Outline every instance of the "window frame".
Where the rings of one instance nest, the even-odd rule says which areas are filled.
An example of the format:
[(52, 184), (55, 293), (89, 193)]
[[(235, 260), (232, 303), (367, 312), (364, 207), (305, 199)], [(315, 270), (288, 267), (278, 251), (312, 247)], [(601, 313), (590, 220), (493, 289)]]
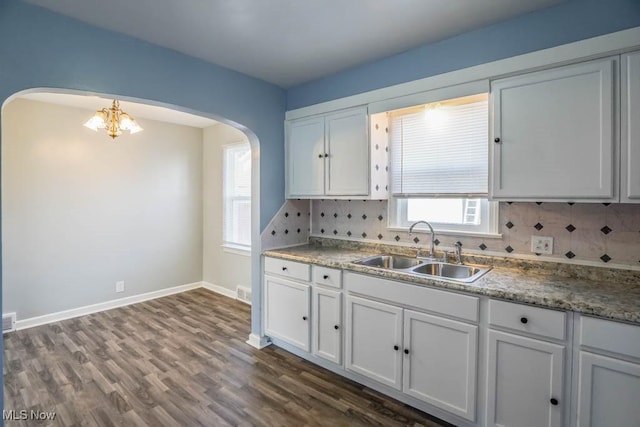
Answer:
[[(471, 197), (475, 199), (481, 199), (481, 216), (488, 219), (479, 225), (470, 225), (430, 222), (435, 232), (443, 234), (491, 238), (500, 238), (503, 236), (498, 232), (499, 224), (499, 202), (491, 201), (484, 197)], [(395, 197), (390, 195), (388, 203), (388, 220), (387, 229), (394, 231), (408, 231), (412, 222), (407, 219), (407, 209), (405, 201), (411, 199), (425, 199), (434, 200), (438, 197), (424, 197), (418, 198), (414, 197), (406, 198)], [(421, 225), (417, 225), (413, 232), (424, 233), (429, 233), (428, 228)], [(446, 197), (465, 199), (470, 197)], [(402, 214), (404, 218), (399, 218)]]
[[(477, 225), (469, 224), (457, 224), (430, 222), (435, 232), (450, 235), (468, 236), (490, 238), (499, 238), (503, 236), (498, 232), (499, 222), (499, 203), (488, 200), (488, 193), (474, 194), (448, 194), (444, 193), (432, 194), (401, 194), (395, 195), (390, 191), (388, 203), (387, 228), (392, 231), (407, 232), (413, 222), (407, 219), (408, 211), (407, 202), (411, 199), (426, 199), (430, 200), (445, 199), (481, 199), (481, 224)], [(392, 116), (397, 116), (405, 114), (401, 111), (406, 109), (406, 114), (414, 114), (418, 110), (426, 107), (430, 104), (446, 103), (447, 101), (480, 95), (477, 93), (464, 95), (460, 94), (450, 97), (444, 97), (422, 104), (387, 112), (390, 128)], [(420, 233), (429, 233), (429, 228), (418, 225), (413, 231)], [(391, 169), (389, 174), (390, 188), (393, 188), (393, 173)], [(489, 162), (489, 136), (487, 132), (487, 162)], [(392, 136), (394, 132), (389, 132), (389, 146), (393, 144)], [(486, 121), (489, 122), (491, 112), (487, 111)], [(393, 168), (393, 159), (390, 159), (389, 166)], [(390, 157), (394, 151), (390, 148)]]
[[(232, 166), (229, 158), (232, 151), (239, 151), (244, 148), (248, 148), (249, 157), (251, 154), (251, 147), (249, 142), (245, 141), (238, 141), (222, 145), (222, 245), (223, 251), (239, 255), (250, 256), (252, 247), (251, 241), (247, 244), (234, 240), (230, 239), (228, 233), (234, 231), (228, 229), (228, 224), (227, 219), (233, 209), (233, 202), (238, 201), (248, 201), (250, 216), (252, 213), (251, 206), (252, 200), (251, 193), (251, 176), (249, 179), (249, 196), (236, 195), (236, 191), (230, 191), (235, 184), (228, 181), (232, 179), (236, 166), (234, 161)], [(230, 170), (231, 165), (234, 169)], [(230, 236), (234, 238), (238, 236)]]

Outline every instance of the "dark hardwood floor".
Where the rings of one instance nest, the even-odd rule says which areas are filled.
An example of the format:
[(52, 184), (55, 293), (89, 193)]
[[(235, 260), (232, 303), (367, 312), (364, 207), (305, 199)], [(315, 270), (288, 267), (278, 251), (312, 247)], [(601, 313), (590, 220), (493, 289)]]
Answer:
[(4, 410), (17, 410), (55, 411), (55, 421), (4, 421), (7, 426), (45, 425), (68, 426), (214, 426), (233, 425), (292, 426), (403, 425), (440, 426), (446, 424), (419, 411), (307, 362), (274, 346), (258, 351), (245, 343), (249, 333), (250, 311), (248, 306), (205, 290), (200, 289), (180, 294), (4, 335)]

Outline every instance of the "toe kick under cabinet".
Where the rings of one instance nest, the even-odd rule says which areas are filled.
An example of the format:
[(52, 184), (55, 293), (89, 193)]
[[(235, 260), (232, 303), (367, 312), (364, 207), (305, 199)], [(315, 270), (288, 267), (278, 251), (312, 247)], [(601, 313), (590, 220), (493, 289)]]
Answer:
[(265, 333), (277, 345), (317, 364), (458, 426), (474, 427), (489, 426), (513, 427), (564, 426), (579, 427), (640, 426), (640, 326), (585, 316), (575, 313), (504, 301), (310, 264), (264, 257), (264, 295), (263, 306)]

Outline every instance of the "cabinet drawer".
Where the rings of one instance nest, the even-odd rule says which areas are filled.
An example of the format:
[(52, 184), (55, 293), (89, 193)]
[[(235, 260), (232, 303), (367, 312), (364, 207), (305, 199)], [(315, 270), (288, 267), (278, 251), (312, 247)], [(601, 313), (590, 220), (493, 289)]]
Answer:
[(524, 332), (538, 335), (554, 339), (565, 340), (566, 334), (566, 314), (565, 312), (534, 307), (526, 305), (494, 300), (489, 300), (489, 325), (496, 326), (513, 330), (519, 332)]
[(342, 271), (338, 269), (329, 268), (325, 267), (315, 266), (313, 268), (313, 282), (316, 284), (322, 285), (335, 288), (342, 288)]
[(308, 282), (310, 281), (310, 275), (311, 265), (287, 260), (265, 257), (264, 260), (264, 265), (265, 273), (268, 273), (290, 278)]
[(590, 317), (582, 316), (580, 323), (580, 345), (602, 350), (613, 352), (640, 359), (640, 326)]

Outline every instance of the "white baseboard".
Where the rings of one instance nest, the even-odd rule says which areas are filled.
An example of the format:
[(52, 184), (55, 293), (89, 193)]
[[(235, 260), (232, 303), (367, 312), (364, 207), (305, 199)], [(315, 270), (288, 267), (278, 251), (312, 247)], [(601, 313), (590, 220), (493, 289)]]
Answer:
[(216, 293), (226, 296), (230, 298), (237, 299), (237, 295), (236, 291), (217, 285), (213, 284), (212, 283), (203, 281), (202, 283), (202, 287)]
[(271, 345), (271, 342), (267, 337), (254, 334), (250, 334), (248, 339), (246, 343), (257, 349), (261, 349), (270, 345)]
[(206, 287), (201, 281), (188, 284), (182, 285), (123, 298), (90, 305), (21, 320), (17, 320), (15, 324), (15, 329), (20, 330), (81, 316), (111, 309), (125, 306), (153, 299), (175, 294), (202, 287)]

